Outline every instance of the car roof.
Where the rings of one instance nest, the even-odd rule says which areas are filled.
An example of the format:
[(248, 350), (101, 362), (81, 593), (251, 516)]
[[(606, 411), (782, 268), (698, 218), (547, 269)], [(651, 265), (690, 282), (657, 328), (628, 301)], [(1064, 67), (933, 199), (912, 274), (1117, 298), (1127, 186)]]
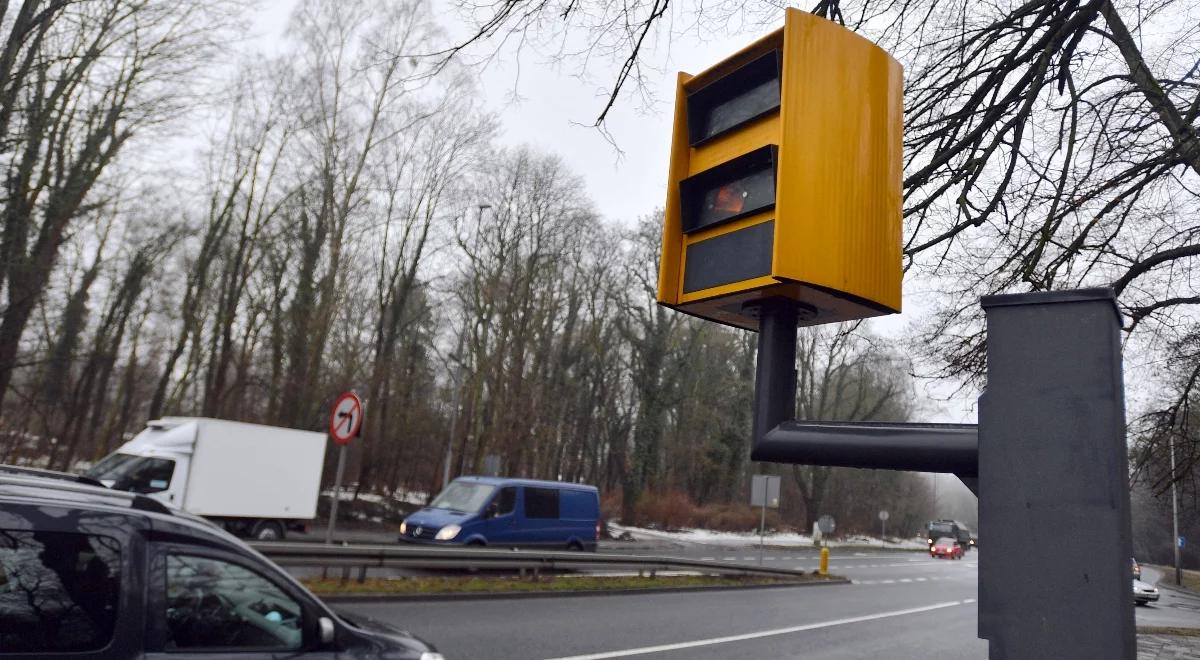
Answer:
[(157, 521), (161, 525), (168, 522), (190, 528), (204, 535), (224, 538), (228, 536), (213, 524), (192, 514), (169, 508), (159, 501), (144, 495), (110, 489), (100, 485), (94, 485), (87, 477), (77, 480), (71, 474), (4, 465), (0, 465), (0, 501), (17, 502), (21, 501), (38, 504), (51, 504), (78, 510), (102, 510), (108, 513), (118, 510), (131, 517), (145, 518), (152, 524)]
[(499, 477), (470, 475), (459, 477), (455, 481), (459, 480), (498, 486), (510, 486), (514, 485), (551, 488), (588, 490), (598, 492), (597, 488), (591, 485), (567, 482)]

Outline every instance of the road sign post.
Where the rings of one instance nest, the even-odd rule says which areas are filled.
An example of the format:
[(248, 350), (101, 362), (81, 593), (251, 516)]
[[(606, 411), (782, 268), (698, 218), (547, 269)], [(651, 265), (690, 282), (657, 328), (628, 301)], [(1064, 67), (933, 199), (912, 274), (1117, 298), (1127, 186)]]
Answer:
[(878, 517), (881, 523), (881, 543), (885, 545), (886, 543), (886, 523), (889, 517), (889, 512), (885, 510), (881, 510), (878, 515)]
[(773, 475), (753, 475), (752, 479), (751, 500), (751, 506), (761, 506), (760, 531), (760, 546), (759, 565), (763, 562), (765, 527), (765, 515), (767, 507), (778, 508), (780, 499), (780, 477)]
[(361, 433), (364, 412), (362, 400), (354, 392), (346, 392), (339, 397), (332, 408), (329, 426), (329, 435), (339, 446), (338, 459), (331, 502), (330, 514), (325, 537), (325, 544), (332, 543), (339, 505), (347, 448), (352, 439)]

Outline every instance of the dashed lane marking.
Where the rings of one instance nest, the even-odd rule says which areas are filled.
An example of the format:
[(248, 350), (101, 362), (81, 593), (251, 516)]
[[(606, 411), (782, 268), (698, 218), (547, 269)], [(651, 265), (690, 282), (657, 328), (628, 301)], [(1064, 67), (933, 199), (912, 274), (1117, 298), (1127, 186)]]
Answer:
[(806, 631), (909, 615), (938, 610), (974, 602), (973, 598), (972, 600), (942, 602), (927, 606), (900, 610), (895, 610), (810, 624), (721, 637), (717, 637), (677, 643), (626, 649), (622, 650), (557, 658), (553, 660), (598, 660), (673, 651), (796, 633)]

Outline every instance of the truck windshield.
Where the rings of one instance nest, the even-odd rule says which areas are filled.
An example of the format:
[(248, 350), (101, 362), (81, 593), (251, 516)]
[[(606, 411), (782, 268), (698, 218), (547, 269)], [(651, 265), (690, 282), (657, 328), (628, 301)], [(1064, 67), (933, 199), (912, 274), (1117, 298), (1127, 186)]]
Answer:
[(928, 536), (932, 539), (943, 537), (957, 537), (955, 526), (949, 523), (929, 523), (929, 529)]
[(456, 481), (451, 483), (446, 489), (435, 498), (429, 507), (465, 512), (478, 512), (491, 498), (496, 489), (495, 486), (489, 485)]
[(169, 488), (174, 469), (175, 462), (169, 459), (137, 456), (126, 454), (115, 454), (106, 458), (86, 472), (86, 475), (100, 481), (112, 489), (140, 493), (151, 493), (164, 491)]

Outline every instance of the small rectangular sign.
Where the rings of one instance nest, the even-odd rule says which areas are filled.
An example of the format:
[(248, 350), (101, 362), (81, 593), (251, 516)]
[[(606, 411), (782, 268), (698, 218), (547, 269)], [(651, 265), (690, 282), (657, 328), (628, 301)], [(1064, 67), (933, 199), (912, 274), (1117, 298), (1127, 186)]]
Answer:
[(751, 505), (760, 507), (765, 506), (769, 508), (779, 508), (780, 496), (780, 477), (772, 475), (753, 475), (752, 480)]

